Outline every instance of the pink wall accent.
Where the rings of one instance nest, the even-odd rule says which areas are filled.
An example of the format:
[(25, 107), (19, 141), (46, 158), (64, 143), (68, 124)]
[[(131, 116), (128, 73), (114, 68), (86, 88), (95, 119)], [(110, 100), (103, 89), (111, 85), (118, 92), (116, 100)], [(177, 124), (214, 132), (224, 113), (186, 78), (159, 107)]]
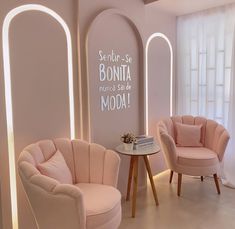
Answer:
[[(170, 80), (170, 64), (169, 64), (168, 68), (163, 68), (159, 66), (165, 66), (165, 63), (170, 63), (170, 56), (170, 52), (169, 47), (166, 41), (160, 38), (154, 38), (150, 44), (149, 51), (149, 59), (152, 60), (148, 67), (149, 69), (149, 104), (151, 104), (149, 107), (149, 134), (153, 136), (157, 139), (156, 127), (156, 123), (164, 117), (169, 116), (170, 112), (170, 106), (168, 105), (170, 100), (170, 86), (169, 88)], [(154, 175), (161, 171), (165, 169), (164, 157), (161, 152), (150, 157), (151, 164)]]
[[(13, 101), (16, 147), (16, 160), (22, 148), (30, 143), (43, 138), (69, 137), (69, 128), (67, 94), (67, 71), (65, 34), (52, 18), (37, 12), (29, 12), (18, 16), (13, 20), (10, 30), (10, 52), (15, 54), (11, 57), (12, 65)], [(149, 5), (145, 5), (142, 0), (113, 1), (107, 0), (92, 1), (80, 0), (78, 5), (77, 1), (70, 0), (66, 1), (44, 1), (38, 0), (33, 2), (45, 5), (59, 14), (66, 22), (70, 29), (72, 37), (75, 85), (76, 126), (77, 136), (79, 136), (79, 108), (78, 73), (81, 69), (83, 96), (83, 112), (84, 136), (88, 139), (87, 126), (87, 85), (85, 40), (89, 26), (96, 16), (105, 9), (116, 8), (128, 16), (138, 28), (144, 46), (149, 36), (156, 32), (161, 32), (169, 37), (175, 50), (176, 21), (175, 17), (156, 10)], [(96, 142), (113, 149), (119, 142), (119, 135), (128, 130), (138, 133), (142, 133), (142, 126), (141, 119), (143, 108), (140, 102), (142, 84), (140, 71), (142, 66), (138, 63), (141, 51), (133, 27), (128, 25), (127, 21), (118, 15), (114, 15), (94, 29), (95, 37), (91, 37), (91, 45), (90, 56), (95, 55), (100, 46), (104, 48), (116, 47), (124, 52), (129, 51), (136, 61), (133, 65), (133, 76), (136, 80), (133, 84), (135, 88), (133, 92), (132, 108), (122, 113), (116, 112), (113, 118), (110, 114), (103, 115), (97, 108), (96, 93), (91, 94), (94, 99), (92, 108), (95, 115), (93, 130), (93, 137)], [(0, 163), (1, 199), (4, 229), (11, 229), (11, 222), (8, 160), (3, 79), (2, 46), (0, 45), (0, 129), (1, 142), (0, 147)], [(149, 92), (154, 94), (155, 86), (160, 82), (167, 85), (169, 64), (167, 56), (163, 56), (166, 63), (157, 62), (153, 53), (154, 58), (149, 58), (152, 86)], [(36, 229), (36, 225), (26, 201), (21, 185), (18, 181), (19, 215), (20, 229)], [(17, 1), (2, 0), (1, 4), (0, 21), (1, 27), (6, 14), (12, 9), (22, 4), (31, 3), (27, 0)], [(120, 177), (118, 186), (124, 195), (126, 189), (127, 175), (130, 160), (126, 157), (122, 157)], [(140, 178), (139, 185), (144, 186), (146, 181), (145, 170), (141, 161), (140, 166)], [(159, 47), (158, 42), (154, 42), (150, 45), (159, 53), (165, 53), (166, 49), (164, 45)], [(98, 34), (98, 27), (104, 31), (111, 31), (107, 40), (107, 47), (103, 41), (106, 33)], [(151, 117), (159, 117), (158, 106), (150, 112)], [(156, 160), (153, 165), (163, 170), (164, 166), (162, 161)], [(161, 69), (161, 74), (153, 76), (156, 69)], [(110, 39), (118, 36), (117, 40), (112, 44)], [(109, 124), (114, 122), (118, 128), (114, 128)], [(78, 32), (78, 21), (80, 28), (80, 37), (77, 36)], [(78, 57), (81, 57), (81, 66), (79, 66)], [(112, 23), (116, 25), (117, 29), (113, 30)], [(164, 100), (159, 107), (164, 107)], [(80, 44), (81, 52), (77, 49)], [(164, 98), (164, 90), (161, 94)], [(101, 122), (95, 122), (97, 118)], [(0, 29), (0, 40), (2, 34)], [(157, 54), (157, 59), (161, 57)]]
[[(151, 4), (146, 6), (142, 0), (130, 0), (126, 2), (102, 0), (98, 2), (94, 2), (90, 3), (85, 0), (80, 0), (79, 12), (81, 51), (81, 69), (84, 83), (86, 80), (86, 61), (84, 57), (86, 56), (85, 44), (86, 36), (89, 26), (98, 14), (105, 9), (116, 8), (128, 16), (135, 24), (143, 41), (143, 47), (151, 34), (157, 32), (161, 32), (168, 36), (175, 51), (176, 17), (163, 13), (151, 8)], [(95, 131), (92, 136), (99, 143), (113, 148), (120, 143), (119, 136), (127, 130), (135, 132), (139, 130), (132, 127), (132, 122), (134, 123), (136, 119), (142, 120), (137, 116), (144, 113), (144, 107), (140, 107), (139, 114), (136, 115), (137, 110), (134, 106), (127, 111), (115, 111), (112, 115), (104, 114), (97, 110), (92, 110), (92, 114), (95, 119)], [(164, 97), (164, 100), (159, 99), (158, 104), (153, 106), (153, 108), (150, 112), (151, 117), (157, 122), (163, 114), (169, 116), (168, 110), (162, 110), (159, 114), (159, 107), (164, 107), (165, 103), (167, 99), (169, 87), (166, 88), (164, 94), (164, 89), (158, 82), (164, 83), (164, 87), (168, 85), (170, 74), (170, 61), (169, 50), (163, 43), (163, 47), (154, 42), (150, 45), (157, 54), (152, 53), (153, 57), (149, 59), (150, 67), (150, 74), (154, 74), (157, 70), (159, 74), (151, 76), (151, 81), (150, 94), (155, 93), (155, 85), (162, 89), (160, 96)], [(101, 26), (97, 25), (97, 34), (100, 29), (99, 35), (92, 38), (95, 42), (89, 52), (90, 56), (96, 57), (98, 48), (102, 47), (101, 36), (107, 44), (106, 47), (108, 51), (112, 47), (135, 52), (136, 47), (129, 40), (134, 39), (133, 32), (127, 30), (125, 25), (122, 26), (123, 20), (116, 16), (111, 19), (105, 20)], [(127, 177), (129, 166), (129, 157), (122, 157), (118, 187), (124, 195), (126, 190)], [(153, 158), (152, 163), (155, 173), (164, 170), (165, 166), (162, 155), (160, 154)], [(140, 166), (141, 167), (139, 186), (145, 186), (146, 180), (145, 171), (141, 161)], [(123, 36), (118, 38), (119, 42), (114, 42), (110, 45), (113, 35), (120, 30), (123, 30)], [(93, 93), (97, 84), (93, 83), (94, 87), (91, 93), (95, 101), (92, 106), (93, 109), (97, 109), (93, 105), (97, 105), (99, 102), (96, 94)], [(134, 93), (138, 93), (133, 98), (133, 103), (139, 102), (138, 94), (140, 94), (144, 84)], [(88, 117), (88, 110), (85, 102), (84, 109), (84, 117)], [(161, 58), (162, 54), (164, 57), (161, 62), (155, 60), (155, 57)], [(88, 94), (84, 88), (83, 95), (85, 100)], [(111, 27), (116, 19), (115, 30), (114, 32)], [(91, 70), (97, 72), (92, 75), (97, 76), (98, 71), (96, 67)], [(152, 127), (152, 133), (156, 132), (156, 127)], [(107, 37), (105, 37), (105, 29), (109, 32)], [(84, 135), (88, 138), (88, 133), (84, 131)], [(84, 126), (88, 122), (84, 119)], [(97, 63), (94, 58), (92, 63)], [(84, 130), (88, 129), (87, 125)], [(139, 133), (142, 132), (140, 127)], [(122, 118), (124, 114), (125, 119)], [(165, 54), (161, 53), (168, 52)]]
[[(12, 23), (10, 30), (11, 43), (12, 77), (13, 103), (14, 115), (14, 129), (16, 157), (17, 159), (20, 152), (26, 145), (41, 139), (57, 137), (70, 136), (69, 117), (67, 76), (66, 55), (66, 44), (65, 35), (60, 25), (49, 16), (44, 13), (31, 11), (18, 15)], [(28, 204), (21, 186), (21, 182), (18, 182), (18, 195), (19, 215), (19, 224), (24, 226), (24, 220), (29, 212), (29, 208), (23, 207)], [(53, 42), (56, 36), (57, 42)], [(45, 52), (47, 54), (45, 59)]]
[[(28, 144), (40, 139), (56, 137), (70, 137), (68, 97), (67, 81), (68, 75), (66, 38), (64, 32), (60, 25), (51, 17), (44, 13), (36, 11), (29, 11), (16, 16), (12, 21), (10, 28), (10, 45), (12, 81), (13, 113), (16, 161), (22, 148)], [(0, 151), (0, 172), (2, 187), (1, 193), (3, 213), (3, 229), (11, 228), (10, 196), (9, 185), (8, 158), (6, 132), (4, 95), (1, 94), (0, 99), (1, 114), (0, 129), (1, 140)], [(73, 58), (75, 63), (77, 63), (76, 50), (76, 9), (73, 1), (67, 1), (62, 3), (50, 3), (46, 5), (62, 16), (70, 28), (72, 35), (74, 51)], [(36, 225), (20, 181), (17, 178), (19, 222), (19, 228), (26, 229), (35, 229)], [(29, 1), (14, 2), (4, 1), (1, 4), (1, 11), (0, 15), (1, 27), (4, 18), (9, 11), (17, 6), (29, 3)], [(4, 93), (3, 86), (2, 47), (0, 44), (0, 50), (1, 92)], [(77, 65), (74, 66), (74, 75), (77, 76)], [(44, 4), (46, 1), (38, 1), (35, 3)], [(77, 77), (76, 78), (75, 85), (77, 85)]]
[[(149, 107), (149, 120), (150, 124), (149, 128), (150, 134), (156, 137), (156, 123), (161, 120), (161, 118), (165, 116), (169, 116), (170, 111), (169, 104), (169, 94), (170, 87), (166, 85), (170, 85), (170, 51), (166, 41), (160, 38), (154, 38), (150, 44), (149, 59), (149, 103), (151, 104)], [(157, 10), (154, 3), (146, 6), (146, 24), (148, 24), (147, 29), (147, 37), (156, 32), (160, 32), (166, 35), (169, 39), (172, 45), (173, 49), (173, 88), (174, 90), (175, 78), (175, 72), (176, 34), (176, 18), (164, 12)], [(156, 174), (166, 169), (164, 158), (162, 152), (157, 154), (150, 157), (150, 164), (153, 170), (153, 173)], [(175, 93), (173, 89), (173, 115), (175, 110), (174, 103), (175, 105)]]
[[(91, 141), (97, 142), (101, 144), (104, 143), (109, 147), (113, 147), (120, 139), (120, 135), (124, 132), (131, 131), (136, 134), (144, 133), (143, 118), (143, 112), (141, 112), (143, 105), (143, 91), (142, 87), (143, 83), (143, 49), (142, 40), (138, 31), (134, 24), (124, 15), (120, 11), (114, 10), (106, 10), (97, 16), (95, 20), (91, 25), (87, 38), (87, 47), (88, 45), (87, 60), (89, 71), (87, 75), (90, 87), (90, 91), (91, 137)], [(125, 70), (121, 70), (122, 74), (119, 74), (119, 77), (126, 78), (128, 77), (127, 69), (130, 68), (130, 80), (113, 80), (109, 81), (107, 77), (113, 75), (106, 69), (109, 67), (121, 68), (121, 66), (125, 66)], [(109, 96), (118, 96), (116, 100), (116, 106), (113, 106), (113, 102), (110, 103), (110, 108), (101, 103), (101, 95), (104, 100)], [(101, 61), (100, 52), (102, 56), (109, 55), (113, 52), (118, 61)], [(106, 79), (100, 81), (99, 70), (101, 65), (105, 66), (105, 71)], [(115, 87), (115, 91), (109, 92), (100, 91), (100, 87), (104, 86), (111, 87)], [(126, 55), (131, 59), (131, 63), (126, 63)], [(101, 123), (105, 124), (105, 131), (101, 131)], [(126, 90), (126, 86), (130, 85), (131, 89)], [(123, 90), (119, 90), (121, 86), (125, 86)], [(124, 100), (120, 100), (120, 96), (124, 96)], [(127, 119), (127, 117), (132, 117), (132, 119)], [(117, 125), (118, 121), (121, 125)], [(125, 61), (122, 60), (123, 57)]]

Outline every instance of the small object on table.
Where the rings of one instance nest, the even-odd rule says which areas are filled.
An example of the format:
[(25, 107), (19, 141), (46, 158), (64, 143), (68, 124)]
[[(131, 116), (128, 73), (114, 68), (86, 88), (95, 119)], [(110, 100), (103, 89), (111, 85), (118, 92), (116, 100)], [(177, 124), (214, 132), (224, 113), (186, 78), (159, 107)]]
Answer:
[(137, 149), (134, 149), (130, 151), (125, 150), (123, 144), (121, 144), (114, 149), (119, 153), (124, 155), (131, 156), (130, 161), (129, 174), (126, 199), (128, 201), (130, 198), (130, 192), (132, 180), (132, 176), (134, 180), (133, 194), (132, 207), (132, 215), (133, 219), (135, 217), (136, 207), (137, 186), (138, 180), (138, 161), (140, 156), (144, 157), (145, 166), (148, 174), (152, 189), (156, 205), (159, 205), (158, 201), (157, 194), (154, 183), (151, 169), (148, 158), (148, 155), (152, 155), (157, 153), (160, 152), (160, 147), (155, 143), (153, 144), (145, 147), (141, 147)]
[(126, 151), (130, 151), (133, 150), (134, 146), (134, 142), (136, 141), (136, 138), (134, 134), (132, 133), (125, 133), (121, 136), (121, 140), (123, 143), (124, 148)]
[(124, 148), (126, 151), (130, 151), (133, 150), (134, 146), (134, 145), (133, 141), (132, 143), (123, 143), (124, 147)]
[(137, 149), (141, 147), (145, 147), (152, 146), (154, 143), (154, 138), (153, 136), (139, 135), (141, 136), (137, 136), (134, 144), (134, 149)]

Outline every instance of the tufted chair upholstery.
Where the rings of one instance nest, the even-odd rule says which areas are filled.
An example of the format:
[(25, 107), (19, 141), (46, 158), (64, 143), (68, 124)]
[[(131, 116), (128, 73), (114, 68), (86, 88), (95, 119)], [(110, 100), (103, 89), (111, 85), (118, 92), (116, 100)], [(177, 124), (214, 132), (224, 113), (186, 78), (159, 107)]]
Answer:
[[(18, 162), (18, 167), (20, 176), (34, 214), (39, 228), (42, 229), (50, 229), (54, 228), (59, 229), (113, 229), (118, 228), (121, 221), (121, 197), (120, 192), (116, 189), (119, 169), (120, 159), (116, 153), (97, 144), (90, 144), (81, 140), (56, 139), (54, 140), (44, 140), (28, 146), (21, 152)], [(57, 150), (61, 152), (70, 171), (72, 176), (72, 184), (63, 184), (52, 178), (41, 174), (37, 168), (38, 164), (49, 160), (54, 155)]]
[[(172, 182), (173, 172), (178, 173), (178, 195), (180, 195), (181, 190), (181, 186), (182, 174), (197, 176), (201, 176), (201, 180), (203, 181), (203, 176), (209, 175), (213, 174), (218, 193), (220, 195), (219, 182), (218, 184), (217, 174), (219, 170), (219, 162), (222, 161), (225, 151), (228, 142), (230, 137), (227, 131), (223, 126), (212, 120), (207, 119), (203, 117), (183, 116), (173, 116), (173, 117), (164, 119), (157, 124), (157, 135), (163, 152), (167, 163), (171, 171), (170, 179), (170, 183)], [(201, 139), (202, 147), (177, 147), (175, 143), (176, 141), (176, 123), (179, 123), (191, 125), (202, 125), (201, 132)]]

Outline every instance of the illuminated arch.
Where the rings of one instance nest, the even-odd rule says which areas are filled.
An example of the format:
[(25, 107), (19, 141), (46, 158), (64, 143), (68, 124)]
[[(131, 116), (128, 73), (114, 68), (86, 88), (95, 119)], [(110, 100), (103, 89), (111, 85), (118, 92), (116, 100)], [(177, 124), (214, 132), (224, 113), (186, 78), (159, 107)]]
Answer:
[(5, 97), (6, 114), (7, 130), (8, 147), (9, 159), (9, 166), (10, 180), (11, 200), (12, 222), (13, 229), (18, 229), (18, 221), (17, 198), (16, 178), (15, 163), (15, 154), (14, 139), (13, 116), (12, 101), (11, 78), (11, 73), (9, 45), (9, 29), (12, 19), (19, 14), (28, 11), (38, 11), (46, 13), (52, 17), (60, 24), (64, 31), (66, 36), (67, 45), (68, 67), (68, 76), (69, 98), (70, 122), (70, 136), (72, 140), (75, 136), (74, 106), (73, 75), (72, 50), (71, 35), (68, 27), (65, 21), (54, 11), (44, 6), (36, 4), (27, 4), (15, 8), (10, 11), (6, 16), (3, 23), (2, 34), (3, 57), (4, 71)]
[(146, 44), (145, 51), (145, 130), (147, 135), (149, 133), (149, 129), (148, 124), (149, 123), (148, 116), (149, 111), (148, 102), (148, 56), (149, 46), (152, 40), (156, 38), (160, 38), (165, 40), (169, 46), (171, 58), (170, 63), (170, 116), (172, 116), (173, 110), (173, 49), (170, 41), (167, 37), (167, 36), (162, 33), (153, 33), (148, 39)]

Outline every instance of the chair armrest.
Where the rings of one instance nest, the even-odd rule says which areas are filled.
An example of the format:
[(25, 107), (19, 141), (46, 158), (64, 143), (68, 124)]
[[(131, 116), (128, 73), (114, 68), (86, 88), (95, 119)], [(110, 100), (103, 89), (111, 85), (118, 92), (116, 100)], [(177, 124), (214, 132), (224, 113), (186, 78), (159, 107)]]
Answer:
[(159, 134), (160, 145), (167, 163), (169, 168), (172, 170), (174, 170), (175, 167), (177, 162), (177, 153), (175, 144), (174, 140), (169, 134), (162, 132)]
[[(31, 192), (31, 196), (29, 192), (28, 195), (32, 206), (37, 217), (40, 228), (48, 228), (48, 225), (51, 225), (51, 228), (80, 228), (85, 229), (86, 221), (86, 216), (83, 197), (81, 190), (77, 187), (67, 184), (62, 184), (58, 183), (54, 179), (41, 175), (36, 175), (30, 178), (30, 182), (34, 187), (30, 186)], [(55, 182), (57, 183), (54, 187)], [(51, 185), (53, 181), (53, 186)]]
[(30, 171), (29, 169), (34, 167), (27, 162), (23, 162), (19, 164), (19, 173), (26, 192), (28, 196), (30, 204), (36, 217), (39, 228), (54, 228), (61, 229), (66, 228), (75, 229), (79, 228), (84, 229), (86, 228), (86, 214), (84, 204), (83, 195), (81, 191), (78, 187), (72, 185), (66, 184), (61, 184), (57, 181), (49, 177), (36, 173), (32, 174), (33, 170)]
[(86, 223), (86, 215), (84, 201), (82, 191), (76, 186), (71, 185), (67, 184), (58, 184), (53, 191), (54, 194), (57, 195), (63, 195), (67, 196), (71, 198), (76, 202), (78, 217), (79, 224), (79, 228), (81, 228), (85, 227)]
[(115, 152), (111, 150), (106, 150), (105, 153), (104, 163), (103, 180), (103, 184), (112, 186), (116, 188), (117, 187), (118, 177), (119, 173), (120, 159), (119, 155)]
[(224, 128), (224, 130), (216, 140), (216, 145), (215, 150), (218, 155), (219, 160), (222, 161), (223, 159), (224, 154), (229, 140), (230, 138), (230, 136), (228, 132)]

